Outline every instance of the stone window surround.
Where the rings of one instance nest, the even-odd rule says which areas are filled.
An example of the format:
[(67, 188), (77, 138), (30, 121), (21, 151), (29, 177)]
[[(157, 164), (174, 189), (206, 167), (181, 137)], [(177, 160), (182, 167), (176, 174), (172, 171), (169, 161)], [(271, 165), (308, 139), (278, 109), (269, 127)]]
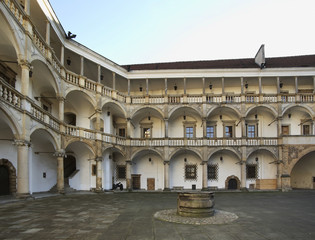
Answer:
[[(217, 136), (217, 121), (207, 121), (206, 124), (206, 128), (209, 127), (211, 127), (211, 125), (214, 129), (214, 138), (218, 137)], [(205, 134), (206, 136), (204, 137), (207, 137), (207, 129)]]
[(141, 138), (145, 139), (144, 132), (144, 128), (150, 128), (150, 137), (148, 138), (152, 138), (153, 134), (153, 122), (146, 122), (144, 123), (140, 123), (141, 134)]
[(248, 138), (248, 125), (255, 125), (255, 137), (258, 137), (258, 130), (259, 120), (246, 120), (246, 124), (245, 122), (246, 128), (246, 135)]
[[(225, 127), (230, 126), (232, 126), (232, 138), (235, 138), (235, 122), (237, 121), (233, 120), (222, 120), (223, 128), (223, 135), (226, 139), (227, 138), (225, 130)], [(228, 138), (230, 138), (229, 136)]]
[(197, 137), (196, 136), (196, 121), (183, 121), (183, 128), (184, 138), (188, 138), (186, 136), (186, 128), (188, 127), (192, 127), (193, 129), (193, 138)]

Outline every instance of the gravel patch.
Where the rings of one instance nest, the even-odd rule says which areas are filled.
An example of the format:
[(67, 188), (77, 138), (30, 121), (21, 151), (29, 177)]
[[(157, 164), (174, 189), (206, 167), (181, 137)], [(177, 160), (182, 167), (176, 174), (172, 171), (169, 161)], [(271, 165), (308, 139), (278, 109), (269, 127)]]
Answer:
[(215, 210), (214, 214), (215, 215), (210, 217), (204, 218), (199, 218), (183, 217), (177, 214), (177, 209), (171, 209), (169, 210), (163, 210), (159, 211), (154, 214), (154, 218), (158, 219), (158, 220), (176, 223), (186, 224), (197, 225), (219, 224), (225, 224), (230, 223), (239, 218), (236, 214), (224, 211), (219, 210)]

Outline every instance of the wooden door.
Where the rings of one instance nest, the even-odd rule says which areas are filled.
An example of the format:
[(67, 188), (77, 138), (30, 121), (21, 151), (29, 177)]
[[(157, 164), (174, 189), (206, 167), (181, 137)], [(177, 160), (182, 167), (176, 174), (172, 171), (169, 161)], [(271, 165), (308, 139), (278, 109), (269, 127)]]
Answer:
[(230, 179), (228, 183), (228, 189), (234, 190), (237, 189), (237, 183), (236, 179)]
[(147, 178), (147, 190), (155, 190), (155, 178)]
[(0, 166), (0, 195), (9, 195), (10, 193), (10, 188), (9, 184), (10, 184), (9, 176), (9, 172), (7, 167), (5, 166)]
[(289, 135), (289, 126), (282, 126), (282, 135)]
[(132, 185), (133, 189), (134, 189), (136, 190), (141, 188), (141, 184), (139, 183), (141, 183), (140, 179), (141, 180), (140, 176), (142, 175), (138, 174), (132, 174)]

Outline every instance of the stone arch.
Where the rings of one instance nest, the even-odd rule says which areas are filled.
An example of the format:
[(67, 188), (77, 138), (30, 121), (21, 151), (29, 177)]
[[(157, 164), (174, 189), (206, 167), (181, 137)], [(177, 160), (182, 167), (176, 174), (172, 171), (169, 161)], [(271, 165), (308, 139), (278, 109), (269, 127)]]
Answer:
[(197, 151), (194, 149), (184, 148), (180, 148), (182, 149), (175, 149), (171, 154), (169, 157), (169, 160), (173, 159), (176, 155), (178, 155), (182, 153), (191, 153), (195, 155), (202, 161), (202, 157), (201, 153)]
[(222, 108), (222, 109), (227, 108), (231, 110), (236, 113), (237, 117), (240, 118), (241, 118), (241, 114), (238, 109), (232, 106), (227, 105), (225, 106), (217, 105), (219, 106), (216, 106), (208, 110), (208, 112), (206, 114), (207, 119), (215, 110)]
[(15, 117), (11, 117), (14, 116), (14, 115), (7, 106), (0, 102), (0, 118), (4, 119), (5, 121), (8, 125), (15, 136), (20, 136), (22, 132), (21, 128), (19, 123), (17, 122)]
[(236, 180), (237, 185), (236, 188), (238, 190), (240, 189), (241, 183), (241, 182), (237, 176), (233, 175), (232, 175), (228, 177), (227, 178), (225, 182), (225, 189), (230, 189), (228, 188), (229, 186), (229, 181), (232, 180)]
[(302, 158), (308, 154), (312, 152), (315, 152), (315, 147), (311, 147), (307, 148), (299, 152), (298, 153), (296, 158), (293, 158), (290, 162), (289, 160), (288, 170), (288, 174), (290, 175), (294, 167), (299, 161)]
[(53, 67), (49, 64), (45, 58), (41, 55), (35, 54), (37, 55), (32, 55), (31, 63), (35, 62), (33, 61), (38, 61), (42, 63), (47, 69), (52, 76), (55, 89), (56, 95), (62, 95), (60, 83), (60, 80), (59, 76), (55, 71)]
[(256, 106), (252, 106), (248, 108), (245, 114), (245, 117), (247, 117), (249, 113), (255, 109), (256, 108), (265, 108), (270, 111), (275, 119), (278, 115), (276, 110), (272, 107), (268, 105), (254, 105)]
[(162, 111), (156, 107), (150, 106), (142, 106), (144, 107), (140, 107), (136, 109), (130, 114), (130, 118), (132, 119), (136, 116), (137, 116), (138, 113), (147, 109), (149, 112), (150, 110), (151, 108), (156, 114), (157, 112), (156, 116), (159, 116), (160, 119), (163, 119), (164, 117), (164, 115)]
[(219, 152), (226, 152), (224, 151), (232, 152), (236, 157), (237, 155), (239, 162), (241, 159), (241, 153), (236, 151), (235, 149), (231, 147), (226, 147), (228, 148), (220, 149), (222, 148), (213, 151), (208, 155), (207, 160), (208, 160), (215, 154)]
[(58, 139), (58, 135), (57, 137), (56, 135), (52, 130), (41, 127), (43, 126), (37, 125), (31, 130), (30, 135), (30, 136), (37, 131), (41, 131), (41, 130), (46, 132), (48, 135), (50, 139), (49, 139), (52, 144), (53, 145), (55, 150), (61, 149)]
[(145, 154), (145, 152), (150, 153), (154, 153), (158, 155), (163, 161), (164, 159), (162, 153), (155, 149), (149, 148), (151, 149), (141, 149), (137, 150), (132, 154), (130, 158), (132, 162), (137, 156), (139, 156), (143, 154)]
[(117, 152), (121, 154), (121, 155), (125, 157), (126, 155), (126, 154), (121, 147), (120, 149), (119, 146), (109, 145), (105, 147), (102, 149), (102, 155), (108, 150), (112, 150), (112, 152)]
[(87, 145), (88, 149), (94, 154), (95, 157), (96, 155), (96, 151), (95, 147), (90, 141), (86, 140), (82, 140), (82, 141), (76, 138), (73, 138), (67, 142), (64, 147), (64, 149), (65, 149), (71, 145), (72, 144), (76, 142), (80, 142)]
[(76, 91), (86, 95), (88, 100), (94, 108), (97, 104), (96, 99), (94, 95), (90, 92), (85, 90), (80, 90), (80, 89), (76, 87), (77, 88), (73, 87), (75, 88), (69, 88), (68, 91), (65, 91), (65, 98), (67, 98), (67, 96), (71, 93)]
[(311, 117), (315, 116), (315, 111), (314, 113), (313, 109), (306, 105), (296, 104), (291, 104), (287, 106), (283, 109), (281, 115), (282, 113), (282, 116), (288, 111), (292, 108), (297, 107), (299, 107), (306, 110), (306, 111)]
[(125, 119), (127, 115), (127, 113), (125, 107), (126, 106), (124, 106), (119, 102), (113, 100), (109, 100), (103, 103), (102, 104), (101, 108), (102, 110), (104, 106), (108, 104), (112, 104), (117, 105), (119, 109), (120, 109), (124, 116)]
[(248, 159), (250, 155), (251, 155), (258, 151), (263, 150), (268, 152), (272, 155), (275, 160), (278, 159), (278, 158), (275, 153), (271, 151), (268, 147), (260, 147), (257, 149), (258, 148), (253, 148), (249, 150), (251, 151), (248, 151), (246, 155), (246, 159)]
[(167, 118), (172, 119), (178, 110), (179, 112), (182, 109), (186, 109), (191, 112), (197, 113), (199, 115), (197, 115), (201, 120), (202, 118), (202, 114), (200, 110), (196, 108), (194, 108), (190, 106), (177, 106), (175, 107), (170, 111), (168, 115), (170, 116)]
[(17, 178), (16, 173), (17, 175), (16, 169), (13, 165), (8, 159), (2, 159), (4, 158), (0, 159), (0, 166), (4, 166), (8, 168), (9, 174), (9, 187), (10, 193), (11, 195), (15, 195), (17, 190), (16, 181)]

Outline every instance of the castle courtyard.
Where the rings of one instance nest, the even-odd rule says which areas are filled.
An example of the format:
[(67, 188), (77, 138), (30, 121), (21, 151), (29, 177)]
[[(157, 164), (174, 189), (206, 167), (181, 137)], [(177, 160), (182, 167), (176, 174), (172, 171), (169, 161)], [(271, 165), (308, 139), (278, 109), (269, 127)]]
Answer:
[(152, 216), (158, 211), (166, 209), (175, 209), (177, 205), (177, 193), (147, 192), (127, 192), (103, 193), (79, 192), (70, 194), (45, 196), (38, 194), (35, 199), (21, 200), (5, 197), (0, 197), (0, 239), (106, 239), (110, 240), (117, 239), (203, 239), (220, 240), (249, 239), (253, 240), (278, 239), (295, 239), (306, 240), (315, 238), (315, 210), (314, 206), (315, 196), (315, 191), (302, 191), (280, 192), (215, 192), (215, 209), (235, 213), (239, 218), (230, 224), (210, 225), (190, 225), (165, 222), (156, 219)]

